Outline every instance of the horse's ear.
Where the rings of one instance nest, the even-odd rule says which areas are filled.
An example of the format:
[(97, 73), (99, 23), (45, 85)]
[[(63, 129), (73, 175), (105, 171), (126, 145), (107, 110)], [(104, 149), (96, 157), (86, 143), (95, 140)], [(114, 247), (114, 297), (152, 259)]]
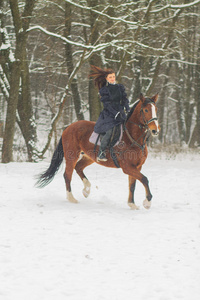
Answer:
[(157, 93), (150, 99), (154, 102), (156, 102), (158, 99), (158, 93)]
[(143, 104), (145, 100), (145, 98), (141, 92), (140, 95), (140, 100)]

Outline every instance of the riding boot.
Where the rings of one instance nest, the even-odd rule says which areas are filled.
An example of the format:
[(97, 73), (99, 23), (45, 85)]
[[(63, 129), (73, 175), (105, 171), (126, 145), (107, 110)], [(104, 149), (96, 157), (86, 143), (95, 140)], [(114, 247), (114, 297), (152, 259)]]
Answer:
[(110, 140), (112, 133), (113, 128), (112, 128), (108, 130), (103, 137), (101, 141), (101, 143), (98, 154), (97, 161), (107, 161), (106, 154), (105, 156), (105, 151), (110, 141)]

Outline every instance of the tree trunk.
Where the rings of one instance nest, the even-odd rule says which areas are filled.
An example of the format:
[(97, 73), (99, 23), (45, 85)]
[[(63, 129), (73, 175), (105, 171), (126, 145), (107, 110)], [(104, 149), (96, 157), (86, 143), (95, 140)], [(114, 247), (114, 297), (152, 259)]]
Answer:
[(28, 156), (28, 161), (34, 161), (35, 157), (34, 157), (36, 146), (35, 147), (36, 137), (36, 129), (33, 112), (32, 105), (30, 90), (30, 79), (28, 65), (27, 60), (26, 41), (22, 50), (21, 76), (21, 93), (19, 93), (18, 109), (19, 117), (19, 121), (18, 123), (26, 144)]
[(195, 139), (198, 146), (199, 148), (200, 146), (200, 38), (199, 40), (199, 44), (197, 52), (197, 59), (195, 75), (195, 100), (197, 109), (196, 116), (196, 124)]
[(11, 67), (10, 86), (10, 96), (8, 101), (7, 110), (6, 123), (5, 127), (3, 143), (2, 152), (2, 162), (5, 163), (11, 162), (13, 159), (13, 144), (15, 129), (16, 117), (16, 113), (18, 101), (19, 84), (20, 78), (20, 70), (21, 70), (19, 61), (14, 61), (16, 62), (13, 62)]
[[(177, 90), (177, 94), (175, 98), (179, 100), (178, 101), (176, 105), (177, 118), (178, 122), (179, 134), (181, 146), (185, 146), (183, 145), (186, 144), (186, 124), (185, 119), (184, 102), (184, 97), (182, 92), (182, 88), (181, 85), (179, 90)], [(183, 87), (183, 82), (181, 84)]]
[[(84, 118), (83, 112), (82, 110), (81, 99), (78, 87), (78, 82), (76, 77), (75, 76), (72, 80), (71, 84), (71, 88), (73, 100), (75, 108), (76, 115), (78, 120), (83, 120)], [(72, 45), (68, 43), (66, 43), (65, 50), (66, 56), (66, 60), (68, 72), (68, 73), (69, 78), (74, 69), (73, 58), (73, 52)], [(70, 4), (66, 2), (65, 5), (65, 27), (64, 36), (68, 39), (71, 33), (71, 4)]]
[(29, 1), (31, 0), (26, 0), (24, 11), (21, 18), (19, 10), (18, 1), (10, 0), (10, 6), (12, 14), (15, 31), (16, 38), (15, 61), (7, 63), (11, 66), (9, 71), (10, 75), (10, 90), (9, 95), (5, 129), (2, 153), (2, 162), (8, 162), (12, 160), (12, 152), (16, 118), (16, 110), (18, 106), (19, 117), (18, 122), (26, 143), (28, 155), (28, 160), (33, 162), (34, 158), (35, 147), (34, 143), (36, 139), (36, 130), (35, 125), (33, 121), (33, 116), (31, 99), (30, 94), (30, 88), (29, 71), (28, 66), (26, 49), (27, 43), (27, 36), (26, 31), (29, 26), (32, 13), (35, 2), (35, 0)]
[[(89, 98), (89, 106), (90, 120), (95, 122), (98, 118), (101, 110), (101, 104), (98, 95), (98, 91), (96, 87), (95, 88), (94, 83), (92, 79), (90, 79), (89, 82), (88, 96)], [(90, 29), (91, 27), (90, 43), (93, 45), (95, 43), (99, 36), (99, 32), (98, 27), (99, 24), (97, 18), (98, 20), (98, 15), (96, 14), (92, 11), (90, 11)], [(91, 65), (95, 65), (101, 67), (102, 63), (101, 60), (100, 55), (95, 53), (89, 60), (89, 64)], [(89, 0), (87, 1), (90, 7), (94, 7), (99, 4), (97, 0)]]
[(26, 0), (24, 11), (21, 19), (22, 21), (23, 33), (24, 31), (23, 38), (23, 43), (21, 51), (21, 93), (19, 93), (18, 108), (19, 117), (20, 117), (19, 121), (19, 125), (25, 141), (27, 149), (28, 157), (28, 161), (35, 161), (35, 156), (36, 147), (35, 145), (37, 137), (36, 136), (36, 127), (34, 119), (30, 89), (30, 78), (28, 62), (27, 49), (27, 41), (28, 35), (27, 37), (26, 31), (29, 27), (31, 18), (35, 3), (35, 0)]
[[(163, 58), (164, 57), (159, 57), (157, 60), (154, 70), (154, 72), (153, 76), (152, 81), (147, 90), (146, 93), (150, 95), (152, 92), (158, 77), (161, 65)], [(173, 34), (176, 23), (178, 20), (178, 18), (181, 13), (181, 9), (180, 9), (173, 19), (172, 22), (172, 24), (169, 30), (168, 35), (163, 47), (163, 50), (166, 50), (170, 44)]]
[[(14, 23), (17, 28), (15, 28), (16, 35), (16, 39), (15, 60), (10, 63), (10, 86), (9, 97), (7, 107), (6, 123), (5, 128), (3, 143), (2, 152), (2, 162), (7, 163), (13, 160), (13, 145), (15, 129), (16, 117), (16, 113), (18, 101), (19, 89), (20, 80), (21, 64), (20, 54), (22, 47), (22, 34), (18, 33), (22, 27), (21, 20), (17, 18), (17, 24), (16, 21)], [(10, 6), (13, 14), (19, 15), (18, 7), (16, 2), (14, 0), (10, 0)]]
[(163, 88), (160, 94), (159, 93), (158, 110), (159, 114), (158, 116), (159, 120), (159, 124), (161, 127), (161, 129), (158, 137), (161, 143), (164, 143), (165, 139), (164, 139), (167, 126), (166, 113), (165, 114), (166, 110), (167, 88), (168, 88), (167, 86), (169, 79), (169, 75), (172, 64), (170, 62), (166, 70), (165, 78), (163, 84)]

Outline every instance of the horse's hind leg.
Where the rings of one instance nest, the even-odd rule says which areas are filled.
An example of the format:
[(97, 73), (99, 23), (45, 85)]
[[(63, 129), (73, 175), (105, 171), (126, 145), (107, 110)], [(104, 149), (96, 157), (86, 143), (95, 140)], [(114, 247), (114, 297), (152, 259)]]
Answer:
[(66, 185), (67, 194), (67, 198), (70, 202), (74, 203), (78, 203), (78, 202), (74, 197), (71, 190), (71, 181), (73, 170), (73, 165), (71, 165), (66, 162), (66, 168), (64, 173), (64, 177)]
[(67, 198), (70, 202), (74, 203), (78, 203), (78, 202), (74, 197), (72, 193), (71, 186), (71, 182), (73, 171), (74, 169), (80, 154), (80, 150), (79, 149), (72, 151), (65, 148), (64, 155), (65, 153), (66, 169), (65, 167), (64, 177), (66, 185), (67, 194)]
[(90, 190), (91, 184), (85, 175), (83, 171), (85, 167), (89, 166), (90, 165), (95, 162), (93, 160), (86, 156), (83, 156), (77, 163), (75, 167), (75, 169), (77, 173), (80, 177), (82, 179), (84, 186), (83, 191), (83, 195), (86, 197), (88, 197), (90, 193)]

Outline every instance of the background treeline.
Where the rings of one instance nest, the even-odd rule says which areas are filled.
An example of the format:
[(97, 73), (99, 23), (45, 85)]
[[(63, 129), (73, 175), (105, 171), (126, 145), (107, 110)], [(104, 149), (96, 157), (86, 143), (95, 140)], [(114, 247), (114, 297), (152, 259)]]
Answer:
[(193, 1), (183, 0), (152, 0), (148, 1), (114, 0), (26, 0), (22, 1), (12, 0), (0, 0), (0, 120), (0, 143), (2, 148), (1, 160), (5, 163), (13, 160), (13, 154), (18, 153), (19, 158), (14, 155), (14, 159), (33, 161), (43, 157), (48, 149), (53, 149), (64, 128), (72, 122), (82, 119), (97, 121), (101, 107), (97, 90), (88, 76), (91, 64), (97, 65), (101, 67), (111, 67), (116, 70), (117, 78), (125, 86), (131, 104), (137, 99), (140, 93), (150, 96), (159, 91), (159, 119), (162, 129), (158, 138), (154, 143), (166, 146), (174, 143), (179, 147), (200, 147), (200, 29), (199, 25), (200, 9), (200, 0)]

